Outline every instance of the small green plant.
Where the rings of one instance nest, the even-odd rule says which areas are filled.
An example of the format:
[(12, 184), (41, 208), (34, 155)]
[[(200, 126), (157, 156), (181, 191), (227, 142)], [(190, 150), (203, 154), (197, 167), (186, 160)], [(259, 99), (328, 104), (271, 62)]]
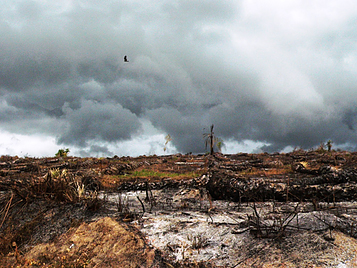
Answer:
[(61, 170), (58, 168), (54, 168), (56, 169), (51, 169), (50, 172), (52, 178), (56, 179), (63, 178), (67, 177), (68, 174), (66, 169)]
[(219, 140), (216, 145), (219, 152), (221, 152), (222, 148), (224, 145), (223, 141), (221, 140)]
[(67, 157), (69, 152), (71, 151), (67, 148), (65, 149), (59, 149), (57, 153), (54, 155), (57, 157)]

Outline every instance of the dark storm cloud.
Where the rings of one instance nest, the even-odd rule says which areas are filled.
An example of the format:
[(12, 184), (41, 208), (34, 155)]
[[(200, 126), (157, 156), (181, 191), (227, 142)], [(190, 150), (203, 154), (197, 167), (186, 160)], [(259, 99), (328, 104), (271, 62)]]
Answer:
[(346, 111), (343, 118), (343, 123), (344, 123), (348, 126), (349, 130), (353, 131), (355, 130), (355, 126), (357, 122), (357, 108), (353, 109), (346, 110)]
[(183, 113), (173, 108), (159, 108), (148, 112), (149, 118), (154, 125), (168, 133), (171, 137), (173, 142), (179, 151), (186, 153), (191, 152), (196, 153), (205, 151), (203, 137), (204, 129), (205, 125), (201, 118), (202, 118), (203, 114), (191, 114), (192, 110), (188, 113)]
[(64, 110), (66, 121), (68, 125), (65, 131), (59, 139), (59, 143), (71, 144), (80, 146), (81, 147), (87, 146), (87, 140), (95, 140), (111, 142), (118, 140), (130, 139), (132, 134), (140, 129), (140, 124), (136, 116), (129, 111), (118, 104), (107, 103), (103, 104), (92, 101), (83, 101), (80, 108), (74, 110), (69, 107), (64, 106)]
[(95, 145), (93, 145), (89, 147), (89, 150), (80, 150), (80, 155), (84, 157), (88, 157), (102, 155), (106, 155), (113, 156), (114, 154), (113, 152), (109, 151), (107, 147), (105, 146)]
[[(293, 2), (271, 1), (201, 1), (197, 0), (155, 1), (78, 1), (74, 0), (48, 1), (12, 1), (6, 0), (0, 8), (0, 105), (2, 128), (17, 132), (45, 133), (56, 136), (58, 143), (82, 147), (82, 154), (99, 153), (110, 153), (107, 144), (130, 140), (136, 135), (142, 135), (143, 120), (149, 120), (154, 127), (173, 137), (172, 143), (181, 152), (205, 152), (202, 134), (208, 130), (211, 124), (215, 124), (215, 134), (225, 140), (266, 142), (264, 150), (276, 151), (290, 145), (311, 148), (330, 138), (337, 144), (356, 144), (357, 55), (356, 20), (357, 6), (354, 2), (320, 1), (311, 2), (302, 0)], [(123, 61), (124, 54), (128, 56), (129, 64)]]

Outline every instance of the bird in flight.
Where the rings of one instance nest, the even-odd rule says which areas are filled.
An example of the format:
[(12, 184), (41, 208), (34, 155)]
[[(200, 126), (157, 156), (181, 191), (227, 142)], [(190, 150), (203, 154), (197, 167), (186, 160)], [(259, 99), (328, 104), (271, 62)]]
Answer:
[(129, 62), (126, 55), (124, 57), (124, 62)]

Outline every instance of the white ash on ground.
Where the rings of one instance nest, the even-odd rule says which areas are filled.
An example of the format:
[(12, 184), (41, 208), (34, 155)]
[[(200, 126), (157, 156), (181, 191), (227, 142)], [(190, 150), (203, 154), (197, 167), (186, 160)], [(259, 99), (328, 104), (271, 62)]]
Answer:
[[(155, 199), (155, 205), (151, 204), (145, 191), (121, 193), (130, 210), (140, 213), (143, 209), (138, 199), (143, 200), (145, 211), (139, 219), (133, 222), (146, 237), (150, 244), (175, 261), (206, 262), (218, 267), (278, 267), (283, 264), (287, 267), (357, 267), (357, 240), (350, 236), (348, 229), (356, 216), (357, 204), (352, 202), (336, 203), (332, 209), (331, 204), (319, 204), (321, 209), (316, 211), (312, 203), (287, 203), (269, 202), (240, 204), (235, 202), (217, 201), (212, 202), (197, 189), (178, 189), (176, 190), (156, 190), (151, 192), (151, 198)], [(118, 203), (117, 196), (109, 196), (108, 199)]]

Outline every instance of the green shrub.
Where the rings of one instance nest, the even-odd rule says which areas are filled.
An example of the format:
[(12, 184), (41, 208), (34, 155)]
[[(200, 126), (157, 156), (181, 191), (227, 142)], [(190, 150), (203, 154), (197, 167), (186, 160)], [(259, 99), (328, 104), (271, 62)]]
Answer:
[(71, 151), (67, 148), (65, 149), (59, 149), (57, 153), (54, 155), (57, 157), (67, 157), (69, 152)]

